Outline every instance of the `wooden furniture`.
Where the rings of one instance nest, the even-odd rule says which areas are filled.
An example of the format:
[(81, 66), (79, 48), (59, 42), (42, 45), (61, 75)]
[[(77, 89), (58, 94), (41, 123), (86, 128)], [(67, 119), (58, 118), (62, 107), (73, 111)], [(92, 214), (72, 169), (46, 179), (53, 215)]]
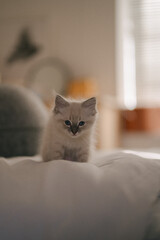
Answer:
[(159, 131), (160, 133), (160, 108), (138, 108), (132, 111), (127, 110), (122, 112), (122, 116), (123, 128), (127, 131), (131, 132), (138, 131), (151, 132), (155, 132)]

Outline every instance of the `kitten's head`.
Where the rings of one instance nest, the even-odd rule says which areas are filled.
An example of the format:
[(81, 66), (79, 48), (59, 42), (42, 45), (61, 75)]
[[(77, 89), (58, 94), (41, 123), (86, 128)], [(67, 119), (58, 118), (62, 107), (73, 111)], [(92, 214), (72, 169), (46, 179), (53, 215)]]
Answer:
[(57, 126), (59, 130), (63, 130), (66, 134), (68, 134), (72, 137), (77, 137), (89, 131), (93, 126), (96, 119), (96, 112), (97, 114), (96, 107), (96, 99), (95, 97), (87, 99), (88, 100), (82, 101), (73, 101), (65, 99), (59, 95), (57, 95), (55, 99), (55, 106), (53, 111), (54, 113), (55, 118), (57, 122)]

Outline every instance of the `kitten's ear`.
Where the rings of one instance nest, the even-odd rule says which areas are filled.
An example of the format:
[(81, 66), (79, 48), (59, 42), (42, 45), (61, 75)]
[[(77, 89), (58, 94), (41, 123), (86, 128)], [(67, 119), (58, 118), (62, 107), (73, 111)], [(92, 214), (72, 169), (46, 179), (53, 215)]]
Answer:
[(96, 99), (97, 98), (94, 97), (90, 98), (82, 103), (82, 107), (86, 108), (88, 110), (89, 114), (94, 115), (97, 113), (96, 108)]
[(64, 108), (69, 106), (69, 104), (64, 98), (59, 95), (56, 95), (55, 102), (54, 112), (57, 113), (55, 114), (62, 112), (60, 111), (64, 109)]

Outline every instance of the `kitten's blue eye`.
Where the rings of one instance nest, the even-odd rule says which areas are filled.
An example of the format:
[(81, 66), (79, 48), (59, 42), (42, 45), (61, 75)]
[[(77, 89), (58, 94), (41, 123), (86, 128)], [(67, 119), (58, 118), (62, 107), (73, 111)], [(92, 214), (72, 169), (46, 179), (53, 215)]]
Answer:
[(86, 123), (84, 121), (80, 121), (79, 124), (79, 126), (82, 126)]
[(71, 125), (71, 122), (68, 120), (66, 120), (65, 123), (68, 127), (69, 126)]

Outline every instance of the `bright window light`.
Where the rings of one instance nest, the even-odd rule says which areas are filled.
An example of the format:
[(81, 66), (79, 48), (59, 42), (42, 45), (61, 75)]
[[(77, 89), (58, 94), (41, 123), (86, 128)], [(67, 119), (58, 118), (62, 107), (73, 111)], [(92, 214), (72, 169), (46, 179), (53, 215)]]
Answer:
[(127, 35), (129, 36), (124, 36), (123, 44), (124, 42), (123, 49), (123, 68), (124, 94), (124, 104), (127, 109), (132, 110), (136, 108), (137, 102), (136, 90), (136, 86), (135, 61), (135, 44), (134, 40), (131, 36)]

